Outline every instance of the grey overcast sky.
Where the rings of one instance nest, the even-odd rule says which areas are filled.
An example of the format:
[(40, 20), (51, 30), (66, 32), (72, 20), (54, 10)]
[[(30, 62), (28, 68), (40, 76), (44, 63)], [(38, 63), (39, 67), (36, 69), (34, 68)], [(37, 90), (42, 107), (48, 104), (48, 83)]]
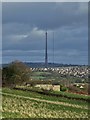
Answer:
[(44, 3), (38, 2), (34, 2), (36, 3), (30, 2), (7, 2), (2, 3), (2, 30), (3, 36), (2, 34), (3, 54), (3, 62), (10, 62), (13, 60), (17, 60), (35, 62), (44, 62), (45, 46), (45, 32), (47, 28), (48, 34), (48, 60), (49, 62), (53, 62), (53, 31), (54, 33), (54, 62), (58, 63), (71, 64), (88, 64), (88, 3), (86, 2), (56, 2), (58, 3), (53, 2), (49, 3), (50, 2), (42, 2)]

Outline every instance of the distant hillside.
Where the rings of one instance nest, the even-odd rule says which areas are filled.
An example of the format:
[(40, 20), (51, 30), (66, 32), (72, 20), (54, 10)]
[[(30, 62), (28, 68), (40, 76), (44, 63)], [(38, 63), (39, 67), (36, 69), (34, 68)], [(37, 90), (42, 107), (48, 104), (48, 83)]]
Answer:
[[(35, 68), (44, 68), (45, 66), (45, 64), (43, 62), (39, 63), (26, 62), (23, 62), (30, 67)], [(48, 63), (48, 67), (63, 67), (76, 66), (83, 66), (81, 65), (77, 65), (69, 64), (65, 64), (53, 63), (55, 64), (51, 63)], [(4, 67), (8, 66), (8, 64), (3, 64), (2, 67)]]
[[(48, 67), (62, 67), (75, 66), (79, 66), (81, 65), (77, 65), (65, 64), (53, 63), (55, 64), (52, 63), (48, 63)], [(33, 68), (44, 68), (45, 66), (45, 64), (43, 63), (30, 63), (32, 62), (28, 63), (26, 62), (25, 64)]]

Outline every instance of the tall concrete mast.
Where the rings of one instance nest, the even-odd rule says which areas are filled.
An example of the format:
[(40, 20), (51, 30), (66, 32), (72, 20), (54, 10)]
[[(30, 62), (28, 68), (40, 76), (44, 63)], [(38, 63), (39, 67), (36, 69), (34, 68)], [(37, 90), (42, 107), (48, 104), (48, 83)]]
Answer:
[(47, 49), (47, 30), (45, 34), (46, 35), (46, 39), (45, 46), (45, 66), (47, 69), (48, 64), (48, 60)]

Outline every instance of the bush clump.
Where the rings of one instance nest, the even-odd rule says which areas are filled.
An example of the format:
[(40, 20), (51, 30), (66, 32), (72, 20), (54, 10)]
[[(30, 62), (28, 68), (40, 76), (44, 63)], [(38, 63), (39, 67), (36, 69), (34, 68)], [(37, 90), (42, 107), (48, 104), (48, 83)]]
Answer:
[(60, 86), (60, 91), (67, 91), (68, 90), (67, 87), (66, 87), (63, 85)]
[(15, 61), (11, 63), (8, 65), (9, 66), (3, 68), (2, 73), (2, 84), (5, 86), (12, 86), (15, 85), (13, 86), (20, 84), (18, 85), (22, 84), (30, 79), (30, 75), (31, 71), (30, 68), (23, 63), (19, 61)]

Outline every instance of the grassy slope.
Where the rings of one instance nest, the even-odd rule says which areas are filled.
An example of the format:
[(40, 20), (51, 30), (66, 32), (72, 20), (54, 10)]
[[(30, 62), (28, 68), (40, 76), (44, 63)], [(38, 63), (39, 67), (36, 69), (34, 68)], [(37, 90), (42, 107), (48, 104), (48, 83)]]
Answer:
[(68, 117), (71, 118), (79, 117), (82, 118), (80, 117), (86, 118), (88, 114), (88, 110), (83, 108), (86, 106), (86, 108), (88, 103), (83, 101), (79, 101), (60, 98), (43, 95), (37, 94), (39, 93), (29, 92), (15, 90), (11, 90), (7, 88), (5, 88), (4, 87), (3, 92), (11, 93), (13, 94), (20, 95), (30, 97), (44, 99), (52, 101), (58, 101), (63, 102), (61, 101), (75, 105), (82, 106), (82, 110), (81, 108), (75, 108), (77, 107), (73, 108), (75, 107), (61, 105), (51, 104), (43, 102), (37, 101), (21, 98), (17, 98), (12, 96), (12, 97), (4, 95), (3, 96), (3, 117), (7, 118), (11, 117), (9, 118), (15, 118), (17, 117), (24, 118), (22, 117), (26, 118), (33, 117), (37, 118), (54, 117), (56, 116), (56, 118), (61, 118), (59, 117), (68, 118)]
[[(79, 99), (88, 100), (86, 99), (90, 100), (90, 96), (86, 95), (76, 94), (67, 92), (57, 91), (51, 91), (51, 93), (50, 92), (50, 90), (48, 94), (53, 94), (54, 94), (55, 97), (55, 94), (61, 96), (66, 97), (68, 97), (72, 99)], [(39, 89), (35, 87), (35, 89), (33, 86), (33, 88), (25, 86), (17, 86), (16, 88), (24, 89), (25, 91), (25, 89), (31, 91), (43, 91)]]
[[(85, 105), (89, 104), (89, 103), (82, 101), (69, 99), (60, 97), (49, 96), (45, 95), (42, 94), (42, 95), (38, 93), (28, 91), (26, 92), (27, 91), (17, 90), (12, 90), (8, 88), (5, 88), (1, 91), (8, 93), (17, 94), (15, 95), (20, 95), (28, 97), (32, 97), (37, 98), (48, 100), (54, 101), (65, 102), (75, 104)], [(67, 93), (63, 93), (63, 92), (60, 94), (65, 94)], [(74, 97), (74, 94), (70, 94), (73, 95)], [(79, 96), (80, 98), (80, 95)]]
[[(62, 105), (57, 105), (53, 104), (52, 106), (52, 104), (36, 101), (34, 101), (26, 99), (17, 98), (6, 96), (4, 96), (3, 99), (3, 117), (13, 117), (11, 118), (16, 117), (15, 115), (17, 115), (18, 118), (19, 117), (38, 117), (36, 118), (40, 117), (38, 118), (45, 117), (54, 117), (58, 118), (61, 117), (65, 118), (65, 117), (69, 118), (67, 117), (71, 118), (80, 117), (85, 117), (83, 118), (87, 117), (87, 110), (82, 109), (78, 108), (74, 108)], [(11, 114), (11, 115), (9, 114), (9, 116), (7, 116), (8, 114), (6, 113), (12, 113)]]

